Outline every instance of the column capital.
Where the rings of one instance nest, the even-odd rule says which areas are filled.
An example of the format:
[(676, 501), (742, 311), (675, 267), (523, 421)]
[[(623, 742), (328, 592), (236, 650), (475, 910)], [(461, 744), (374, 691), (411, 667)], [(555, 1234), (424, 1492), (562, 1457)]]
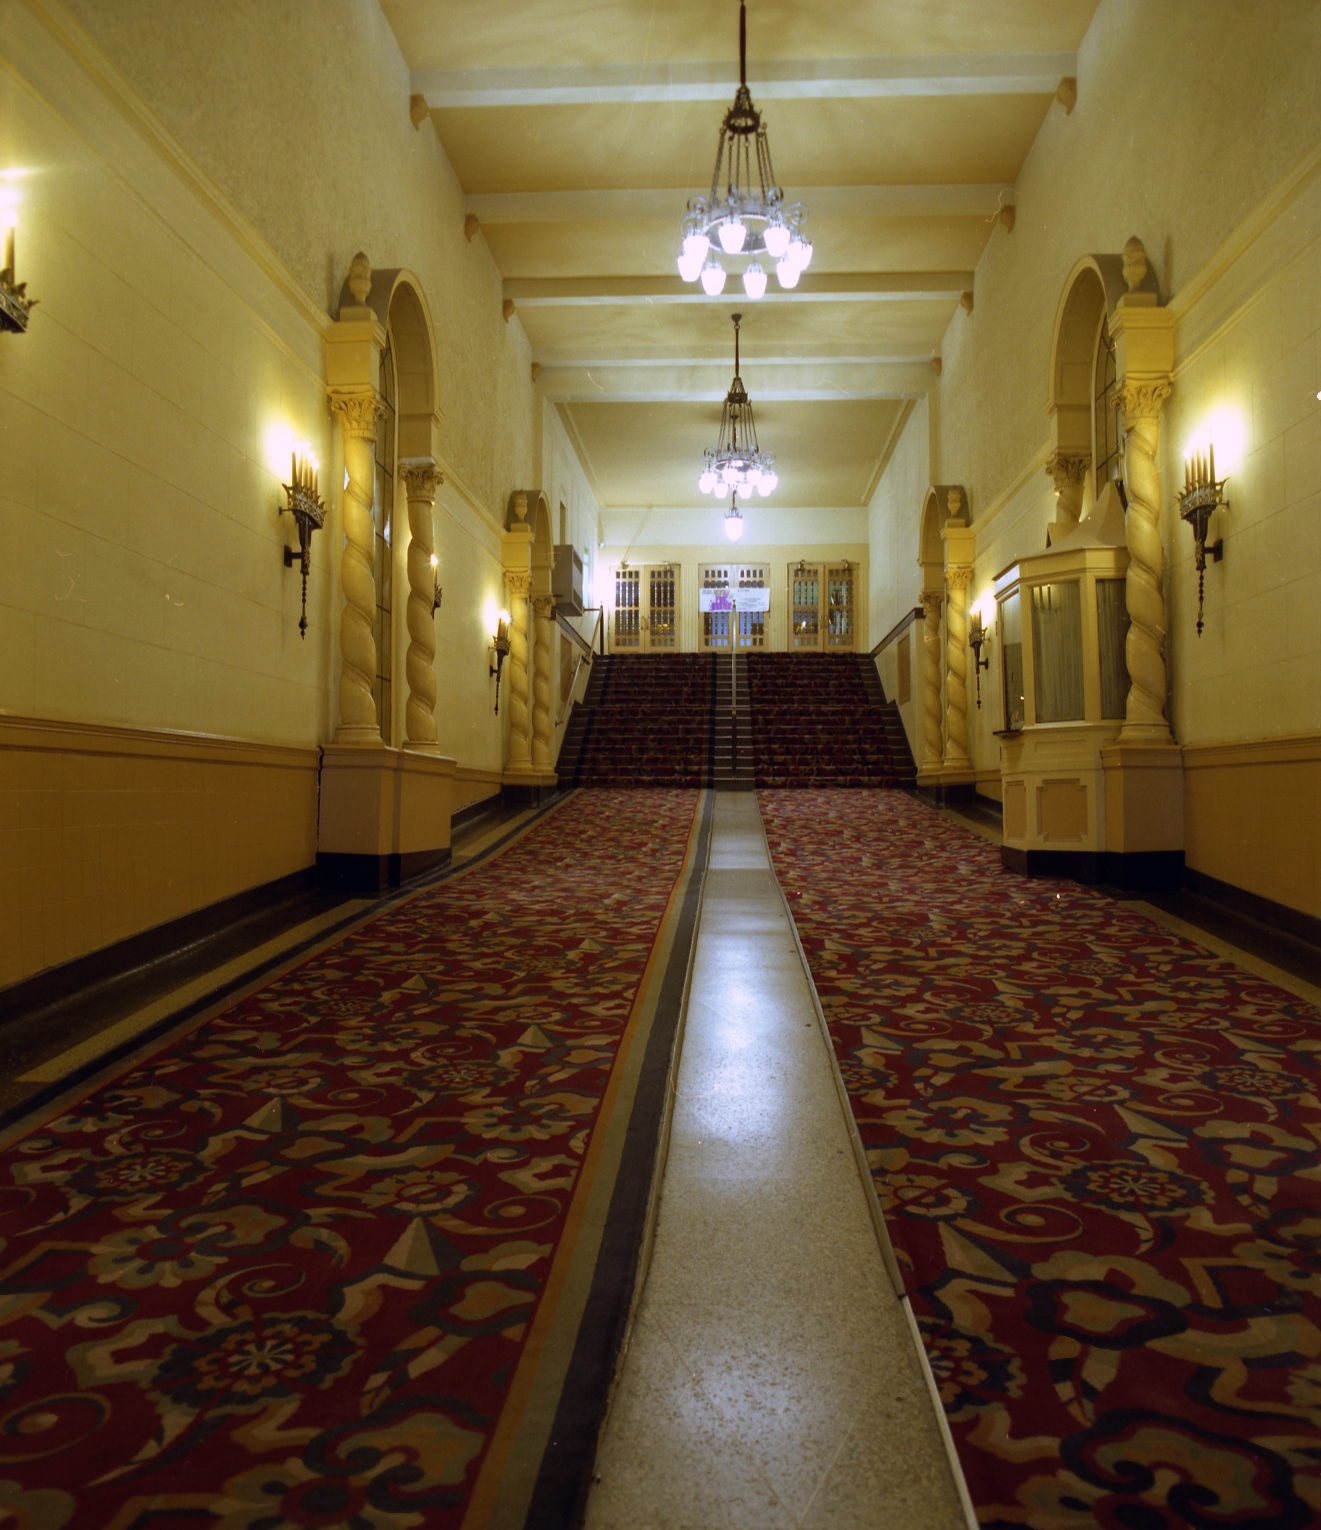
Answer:
[(375, 440), (378, 420), (385, 414), (384, 402), (373, 388), (351, 393), (331, 393), (330, 408), (342, 417), (346, 435), (352, 438)]
[(400, 458), (399, 467), (404, 479), (407, 499), (433, 502), (437, 488), (444, 482), (444, 476), (433, 458), (427, 457)]
[(532, 582), (531, 573), (520, 570), (512, 570), (505, 568), (505, 576), (512, 594), (526, 598), (530, 591)]
[(972, 575), (972, 567), (964, 565), (947, 567), (946, 578), (950, 591), (957, 594), (963, 594), (968, 588)]
[(1118, 403), (1126, 421), (1141, 419), (1158, 419), (1165, 401), (1171, 394), (1172, 386), (1169, 378), (1126, 378), (1118, 389)]
[(1069, 452), (1057, 449), (1046, 461), (1044, 470), (1052, 479), (1058, 491), (1070, 486), (1080, 485), (1084, 483), (1086, 474), (1091, 464), (1091, 453), (1081, 453)]

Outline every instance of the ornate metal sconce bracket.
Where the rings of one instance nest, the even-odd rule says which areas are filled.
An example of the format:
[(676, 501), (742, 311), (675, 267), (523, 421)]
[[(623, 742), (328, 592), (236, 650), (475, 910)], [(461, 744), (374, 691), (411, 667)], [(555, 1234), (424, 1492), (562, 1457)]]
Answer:
[(305, 638), (307, 628), (306, 609), (307, 582), (310, 569), (311, 542), (313, 533), (324, 526), (325, 508), (317, 493), (316, 470), (314, 459), (294, 451), (290, 485), (282, 485), (289, 500), (282, 512), (293, 514), (297, 525), (300, 551), (298, 556), (287, 545), (284, 550), (284, 567), (293, 567), (296, 555), (301, 566), (302, 586), (301, 616), (299, 626), (300, 638)]

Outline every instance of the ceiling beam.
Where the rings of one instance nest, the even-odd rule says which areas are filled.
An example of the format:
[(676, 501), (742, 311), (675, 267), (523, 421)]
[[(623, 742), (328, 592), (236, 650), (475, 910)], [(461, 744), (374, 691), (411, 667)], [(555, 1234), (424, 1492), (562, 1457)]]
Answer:
[[(633, 221), (653, 218), (674, 222), (683, 215), (684, 189), (644, 189), (582, 190), (468, 194), (465, 199), (465, 212), (476, 216), (485, 227), (516, 224)], [(1001, 206), (1016, 200), (1016, 188), (1007, 182), (935, 185), (883, 185), (831, 187), (792, 187), (792, 200), (802, 202), (814, 217), (896, 218), (901, 217), (994, 217)]]
[[(556, 403), (665, 403), (722, 402), (729, 390), (732, 373), (732, 359), (673, 362), (572, 364), (543, 368), (538, 381), (544, 396)], [(927, 358), (897, 362), (862, 361), (841, 365), (834, 360), (814, 358), (788, 362), (759, 359), (744, 366), (744, 382), (755, 404), (764, 402), (841, 401), (867, 399), (920, 398), (937, 382)]]
[[(756, 101), (1005, 94), (1054, 94), (1062, 77), (1077, 75), (1077, 52), (923, 55), (862, 58), (753, 61), (748, 85)], [(643, 62), (634, 64), (459, 70), (415, 70), (410, 77), (410, 93), (424, 97), (430, 110), (598, 104), (729, 102), (734, 97), (736, 71), (731, 61), (710, 62)]]
[[(699, 283), (687, 284), (678, 277), (614, 277), (505, 280), (502, 296), (522, 308), (603, 305), (647, 305), (711, 304), (714, 300), (706, 295)], [(952, 272), (808, 273), (793, 291), (782, 291), (769, 285), (760, 303), (792, 302), (869, 302), (931, 300), (958, 301), (962, 293), (973, 290), (973, 271)], [(746, 302), (735, 277), (721, 300)]]

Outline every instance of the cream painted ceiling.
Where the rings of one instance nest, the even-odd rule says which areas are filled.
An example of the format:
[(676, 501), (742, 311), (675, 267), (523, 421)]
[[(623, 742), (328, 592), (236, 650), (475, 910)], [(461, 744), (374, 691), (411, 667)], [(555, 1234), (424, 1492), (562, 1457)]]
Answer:
[(753, 403), (761, 446), (775, 453), (779, 486), (757, 509), (866, 505), (904, 417), (937, 376), (931, 364), (1017, 177), (1095, 11), (1096, 0), (747, 0), (747, 84), (766, 125), (777, 179), (788, 201), (803, 201), (815, 258), (794, 292), (780, 292), (773, 275), (763, 300), (749, 301), (735, 276), (716, 299), (681, 281), (674, 265), (688, 196), (708, 193), (721, 122), (738, 86), (738, 0), (382, 0), (383, 9), (463, 190), (533, 349), (541, 389), (558, 408), (604, 510), (716, 504), (695, 489), (703, 448), (714, 445), (734, 363), (731, 312), (742, 312), (741, 375)]

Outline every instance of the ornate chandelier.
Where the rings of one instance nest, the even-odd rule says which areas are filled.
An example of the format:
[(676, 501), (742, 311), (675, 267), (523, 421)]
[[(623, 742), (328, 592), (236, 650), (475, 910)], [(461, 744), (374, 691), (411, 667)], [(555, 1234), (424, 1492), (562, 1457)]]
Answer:
[(735, 375), (724, 402), (717, 445), (703, 452), (704, 467), (698, 481), (699, 492), (712, 492), (719, 500), (734, 491), (748, 492), (754, 488), (761, 497), (768, 497), (779, 481), (773, 467), (774, 455), (759, 449), (751, 403), (739, 375), (739, 327), (742, 315), (737, 313), (731, 316), (735, 327)]
[[(812, 258), (812, 245), (800, 232), (806, 209), (800, 204), (785, 205), (781, 188), (775, 182), (766, 130), (751, 100), (746, 81), (746, 21), (744, 0), (740, 0), (740, 84), (732, 106), (723, 119), (709, 198), (691, 197), (682, 227), (683, 241), (677, 267), (685, 283), (700, 279), (706, 294), (713, 296), (724, 290), (728, 262), (747, 260), (742, 275), (745, 293), (751, 301), (763, 297), (768, 275), (759, 256), (774, 262), (779, 286), (792, 289)], [(722, 167), (728, 139), (727, 179), (723, 193), (720, 184)], [(757, 183), (752, 181), (752, 146), (755, 139)]]

